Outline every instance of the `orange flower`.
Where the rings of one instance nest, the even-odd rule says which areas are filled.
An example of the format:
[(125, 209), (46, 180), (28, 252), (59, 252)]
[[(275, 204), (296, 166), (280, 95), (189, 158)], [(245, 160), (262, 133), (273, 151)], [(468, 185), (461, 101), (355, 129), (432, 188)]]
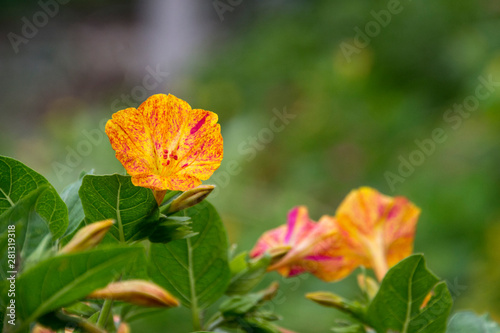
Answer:
[(137, 108), (129, 108), (116, 112), (106, 124), (106, 131), (117, 158), (132, 177), (132, 181), (134, 185), (152, 189), (158, 202), (161, 203), (167, 189), (185, 191), (200, 185), (202, 180), (207, 180), (220, 165), (223, 157), (223, 141), (218, 122), (218, 116), (212, 112), (199, 109), (191, 109), (190, 105), (172, 95), (157, 94), (150, 97)]
[(348, 256), (357, 257), (361, 264), (374, 269), (378, 279), (382, 280), (387, 270), (398, 262), (412, 253), (416, 224), (420, 213), (420, 209), (403, 197), (392, 197), (386, 196), (371, 188), (363, 187), (359, 189), (351, 191), (338, 208), (336, 215), (337, 224), (346, 244), (343, 253)]
[(306, 207), (301, 206), (293, 209), (289, 212), (287, 225), (280, 226), (263, 234), (250, 254), (251, 257), (258, 257), (266, 253), (283, 252), (279, 249), (290, 249), (278, 262), (271, 266), (268, 270), (276, 270), (282, 275), (286, 277), (294, 276), (304, 272), (309, 272), (321, 279), (327, 281), (339, 280), (351, 273), (357, 266), (357, 262), (347, 257), (342, 256), (339, 251), (340, 235), (334, 218), (324, 215), (317, 224), (309, 219)]

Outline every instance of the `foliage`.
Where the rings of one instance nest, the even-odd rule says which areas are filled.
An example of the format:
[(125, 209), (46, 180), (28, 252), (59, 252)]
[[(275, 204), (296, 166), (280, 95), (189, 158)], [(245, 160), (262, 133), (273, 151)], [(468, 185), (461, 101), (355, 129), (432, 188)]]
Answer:
[[(134, 175), (102, 175), (84, 174), (59, 195), (45, 178), (19, 161), (0, 155), (0, 249), (2, 257), (0, 309), (2, 332), (19, 332), (73, 328), (83, 332), (128, 332), (130, 324), (160, 310), (151, 308), (158, 307), (169, 311), (181, 304), (192, 314), (192, 330), (200, 332), (291, 332), (276, 325), (281, 317), (275, 313), (274, 305), (281, 291), (279, 282), (274, 282), (264, 289), (253, 291), (273, 269), (290, 278), (308, 272), (329, 283), (348, 276), (360, 266), (366, 271), (357, 278), (363, 296), (353, 301), (326, 291), (309, 293), (308, 298), (322, 305), (339, 310), (348, 316), (331, 328), (336, 332), (456, 333), (464, 326), (476, 330), (498, 331), (498, 326), (487, 317), (478, 317), (468, 313), (459, 313), (449, 320), (452, 298), (447, 285), (428, 270), (422, 254), (411, 254), (420, 209), (403, 197), (389, 197), (367, 186), (351, 191), (338, 208), (335, 216), (324, 215), (317, 223), (311, 220), (304, 205), (290, 210), (287, 224), (264, 233), (250, 253), (244, 252), (234, 255), (235, 248), (229, 246), (225, 226), (215, 207), (204, 200), (213, 190), (213, 186), (196, 186), (217, 168), (222, 157), (222, 144), (216, 114), (197, 109), (198, 116), (192, 119), (186, 102), (174, 98), (157, 96), (140, 108), (146, 114), (135, 114), (132, 120), (124, 117), (111, 134), (116, 154)], [(172, 149), (176, 126), (156, 120), (162, 112), (177, 122), (189, 124), (179, 128), (184, 146)], [(201, 162), (196, 157), (204, 148), (204, 141), (215, 139), (213, 152), (203, 152)], [(367, 275), (366, 268), (373, 270), (378, 281)], [(205, 119), (211, 123), (204, 132)]]

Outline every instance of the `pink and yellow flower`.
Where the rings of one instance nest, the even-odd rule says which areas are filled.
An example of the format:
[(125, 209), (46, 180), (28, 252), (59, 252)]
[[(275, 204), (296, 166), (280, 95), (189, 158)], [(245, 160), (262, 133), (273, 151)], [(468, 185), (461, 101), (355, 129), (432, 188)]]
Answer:
[(132, 181), (134, 185), (153, 189), (158, 203), (162, 200), (166, 190), (178, 190), (185, 191), (200, 185), (202, 180), (207, 180), (220, 165), (223, 157), (223, 141), (218, 122), (218, 117), (215, 113), (199, 109), (192, 109), (188, 103), (171, 95), (158, 94), (150, 97), (137, 108), (129, 108), (116, 112), (106, 124), (106, 131), (117, 158), (132, 177)]
[(308, 271), (321, 279), (327, 281), (339, 280), (348, 275), (356, 266), (356, 262), (339, 254), (338, 247), (340, 235), (334, 217), (324, 216), (316, 223), (309, 218), (307, 208), (302, 206), (293, 209), (289, 212), (287, 224), (266, 232), (259, 240), (250, 254), (251, 257), (260, 257), (267, 252), (272, 253), (281, 249), (290, 249), (283, 257), (271, 266), (268, 270), (275, 270), (285, 277), (291, 277)]
[(331, 281), (342, 279), (359, 266), (373, 268), (379, 280), (382, 280), (389, 268), (412, 253), (415, 231), (420, 209), (403, 197), (392, 197), (386, 196), (371, 188), (363, 187), (350, 193), (339, 206), (335, 217), (323, 216), (317, 223), (309, 219), (306, 207), (296, 207), (289, 212), (288, 223), (263, 234), (250, 254), (253, 258), (261, 256), (266, 252), (272, 254), (285, 254), (270, 266), (269, 270), (276, 270), (285, 277), (292, 276), (305, 272), (310, 272), (322, 280)]
[(363, 266), (373, 268), (379, 280), (383, 278), (388, 269), (412, 253), (416, 224), (420, 213), (420, 209), (403, 197), (392, 197), (386, 196), (369, 187), (363, 187), (359, 189), (351, 191), (338, 208), (336, 214), (336, 221), (345, 243), (343, 253), (350, 252), (349, 256), (356, 257)]

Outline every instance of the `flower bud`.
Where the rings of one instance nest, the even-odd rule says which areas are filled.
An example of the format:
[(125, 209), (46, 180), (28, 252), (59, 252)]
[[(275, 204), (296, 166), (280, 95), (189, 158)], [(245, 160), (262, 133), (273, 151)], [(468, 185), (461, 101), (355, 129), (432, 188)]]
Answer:
[(275, 281), (273, 282), (272, 282), (270, 286), (260, 292), (262, 295), (262, 300), (265, 301), (269, 301), (273, 299), (276, 295), (278, 291), (279, 287), (279, 283)]
[(95, 222), (88, 225), (79, 230), (73, 237), (68, 244), (62, 248), (58, 253), (63, 254), (78, 252), (85, 250), (90, 249), (98, 245), (102, 240), (107, 232), (114, 223), (114, 219), (110, 219), (97, 222)]
[(105, 288), (96, 290), (87, 296), (87, 298), (96, 299), (110, 299), (132, 303), (137, 305), (153, 307), (174, 307), (179, 306), (179, 301), (165, 290), (154, 283), (143, 280), (129, 280), (125, 281), (121, 281), (108, 284)]
[(344, 299), (341, 297), (332, 293), (326, 292), (314, 292), (306, 294), (306, 298), (307, 298), (321, 305), (338, 308), (342, 308), (344, 304)]
[(127, 323), (123, 322), (121, 322), (118, 327), (117, 332), (118, 333), (129, 333), (131, 332), (130, 327)]
[[(57, 332), (49, 328), (47, 328), (37, 323), (37, 324), (34, 325), (31, 331), (31, 333), (55, 333)], [(73, 331), (73, 329), (66, 328), (64, 331), (66, 333), (72, 333)]]
[(269, 266), (272, 266), (281, 260), (292, 248), (291, 246), (287, 245), (283, 245), (281, 246), (277, 246), (268, 250), (269, 254), (271, 258), (271, 262)]
[(344, 312), (349, 313), (356, 317), (360, 317), (361, 314), (365, 312), (362, 305), (357, 303), (351, 302), (339, 296), (329, 292), (313, 292), (306, 294), (306, 298), (307, 298), (321, 305), (329, 307), (333, 307)]
[(213, 185), (201, 185), (187, 191), (183, 192), (180, 196), (173, 200), (168, 209), (167, 214), (171, 214), (185, 209), (193, 206), (201, 202), (214, 190), (215, 186)]
[(379, 289), (379, 284), (374, 279), (363, 274), (359, 274), (357, 277), (358, 284), (361, 289), (362, 290), (367, 294), (370, 300), (374, 298), (377, 293)]

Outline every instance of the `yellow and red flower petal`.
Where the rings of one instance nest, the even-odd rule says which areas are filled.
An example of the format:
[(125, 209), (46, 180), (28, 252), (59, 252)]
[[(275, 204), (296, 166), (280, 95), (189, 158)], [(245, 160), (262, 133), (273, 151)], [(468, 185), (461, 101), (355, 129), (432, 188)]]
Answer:
[(217, 115), (209, 111), (197, 109), (193, 110), (188, 104), (172, 95), (157, 94), (152, 96), (140, 105), (138, 109), (131, 108), (116, 112), (106, 125), (106, 130), (117, 158), (132, 177), (132, 181), (135, 185), (150, 188), (157, 191), (170, 190), (188, 190), (201, 184), (201, 180), (207, 180), (220, 165), (223, 155), (223, 142)]
[(421, 210), (414, 205), (405, 198), (401, 197), (394, 198), (392, 206), (387, 216), (384, 231), (384, 236), (387, 248), (386, 250), (388, 265), (391, 267), (411, 254), (413, 250), (413, 245), (417, 223)]
[(335, 219), (324, 215), (317, 224), (309, 219), (306, 207), (296, 207), (289, 212), (287, 224), (266, 232), (259, 240), (250, 254), (254, 258), (278, 248), (289, 246), (290, 250), (281, 259), (271, 266), (268, 270), (275, 270), (285, 277), (291, 277), (308, 271), (321, 279), (327, 281), (339, 280), (351, 273), (359, 263), (353, 258), (343, 256), (339, 250), (339, 235)]
[[(279, 265), (285, 265), (303, 258), (310, 257), (314, 262), (315, 255), (320, 260), (325, 260), (323, 254), (335, 248), (338, 232), (335, 219), (328, 216), (323, 216), (318, 223), (310, 222), (299, 227), (299, 232), (294, 236), (295, 241), (292, 248), (280, 262)], [(306, 207), (302, 207), (305, 211), (305, 216), (308, 220)], [(295, 211), (293, 209), (289, 216)], [(289, 226), (291, 221), (294, 221), (289, 219)]]
[(138, 110), (133, 108), (129, 108), (113, 114), (112, 119), (107, 122), (105, 130), (110, 140), (112, 146), (116, 153), (116, 157), (122, 164), (131, 176), (146, 174), (150, 173), (156, 166), (155, 161), (155, 152), (151, 140), (152, 134), (148, 125), (145, 123), (143, 114)]
[(353, 256), (358, 256), (364, 266), (374, 268), (380, 280), (383, 276), (384, 271), (412, 253), (414, 235), (420, 209), (403, 197), (392, 197), (386, 196), (371, 188), (364, 187), (350, 192), (338, 208), (336, 216), (338, 225), (346, 244), (346, 250), (351, 251)]
[(299, 242), (308, 235), (311, 230), (315, 228), (315, 223), (309, 219), (308, 215), (307, 208), (303, 206), (292, 208), (288, 215), (287, 224), (265, 232), (259, 239), (257, 243), (250, 253), (250, 257), (258, 257), (263, 255), (266, 251), (270, 251), (274, 248), (282, 247), (288, 245), (293, 246)]
[(254, 258), (259, 257), (270, 251), (275, 248), (281, 247), (283, 245), (283, 239), (287, 229), (287, 225), (283, 225), (279, 227), (265, 232), (258, 240), (255, 246), (250, 252), (250, 257)]
[(300, 206), (291, 210), (288, 215), (287, 222), (287, 226), (286, 231), (283, 236), (283, 243), (286, 245), (297, 244), (307, 237), (311, 231), (315, 228), (316, 224), (309, 217), (307, 208), (304, 206)]
[(342, 247), (342, 241), (334, 218), (326, 215), (321, 218), (319, 222), (314, 224), (314, 228), (309, 231), (307, 237), (302, 238), (283, 259), (274, 265), (271, 269), (277, 269), (283, 276), (293, 276), (306, 271), (325, 281), (333, 281), (342, 279), (348, 275), (359, 265), (359, 261), (354, 257), (347, 256), (343, 255)]
[(355, 269), (359, 266), (359, 262), (358, 262), (352, 258), (341, 256), (333, 250), (332, 252), (328, 252), (312, 254), (291, 263), (290, 266), (284, 266), (276, 269), (284, 276), (291, 277), (304, 272), (309, 272), (321, 280), (329, 282), (341, 280), (350, 274)]

